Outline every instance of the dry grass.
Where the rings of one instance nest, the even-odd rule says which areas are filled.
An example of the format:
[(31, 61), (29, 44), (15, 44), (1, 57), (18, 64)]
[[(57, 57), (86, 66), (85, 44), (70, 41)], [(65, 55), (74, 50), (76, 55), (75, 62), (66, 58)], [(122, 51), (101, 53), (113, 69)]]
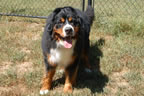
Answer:
[[(120, 19), (118, 19), (119, 23), (115, 24), (115, 20), (110, 22), (111, 30), (107, 28), (102, 25), (97, 28), (97, 18), (93, 25), (90, 38), (91, 40), (90, 61), (93, 66), (94, 70), (91, 74), (81, 72), (78, 77), (77, 83), (72, 94), (63, 94), (63, 87), (64, 79), (61, 73), (57, 73), (54, 78), (53, 87), (48, 96), (89, 96), (93, 95), (100, 96), (140, 96), (144, 95), (144, 48), (143, 29), (143, 23), (138, 26), (134, 26), (138, 23), (131, 21), (123, 21)], [(43, 30), (44, 25), (46, 20), (34, 19), (23, 18), (11, 17), (1, 17), (0, 22), (0, 66), (0, 96), (39, 96), (39, 92), (41, 85), (41, 81), (42, 75), (44, 71), (44, 67), (42, 55), (41, 50), (41, 37)], [(126, 24), (130, 27), (125, 27)], [(138, 27), (141, 26), (141, 28)]]

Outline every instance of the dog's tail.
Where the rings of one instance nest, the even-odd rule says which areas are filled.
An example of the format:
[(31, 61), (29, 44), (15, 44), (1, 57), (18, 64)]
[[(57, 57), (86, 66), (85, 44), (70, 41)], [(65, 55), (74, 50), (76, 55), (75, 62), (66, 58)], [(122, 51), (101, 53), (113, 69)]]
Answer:
[[(94, 7), (93, 9), (94, 5), (92, 8), (92, 0), (88, 0), (88, 4), (87, 8), (85, 12), (89, 19), (90, 24), (92, 25), (92, 24), (94, 20)], [(93, 3), (94, 3), (94, 2), (93, 1)]]

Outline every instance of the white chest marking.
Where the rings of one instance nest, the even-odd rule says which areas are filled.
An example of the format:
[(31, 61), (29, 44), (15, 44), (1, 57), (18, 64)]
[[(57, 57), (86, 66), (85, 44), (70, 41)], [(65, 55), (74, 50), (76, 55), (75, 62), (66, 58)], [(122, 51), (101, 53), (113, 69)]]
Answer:
[(50, 52), (50, 56), (49, 60), (54, 63), (59, 64), (66, 65), (70, 63), (72, 59), (73, 52), (73, 48), (68, 49), (64, 48), (57, 48), (55, 49), (51, 49)]

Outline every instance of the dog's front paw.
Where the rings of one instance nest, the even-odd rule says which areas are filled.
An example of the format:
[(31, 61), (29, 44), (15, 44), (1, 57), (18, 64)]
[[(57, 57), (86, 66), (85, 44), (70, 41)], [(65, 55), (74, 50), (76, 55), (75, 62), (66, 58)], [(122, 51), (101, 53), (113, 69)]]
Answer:
[(64, 89), (64, 93), (72, 93), (72, 85), (68, 84), (65, 84)]
[(40, 90), (40, 95), (44, 95), (49, 93), (49, 90), (47, 89), (45, 90)]

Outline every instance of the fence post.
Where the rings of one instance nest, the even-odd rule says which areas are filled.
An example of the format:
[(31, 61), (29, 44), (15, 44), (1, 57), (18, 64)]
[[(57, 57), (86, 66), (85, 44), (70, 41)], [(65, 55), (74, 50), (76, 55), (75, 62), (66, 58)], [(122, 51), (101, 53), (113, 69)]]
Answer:
[(82, 0), (82, 11), (86, 10), (85, 9), (85, 0)]

